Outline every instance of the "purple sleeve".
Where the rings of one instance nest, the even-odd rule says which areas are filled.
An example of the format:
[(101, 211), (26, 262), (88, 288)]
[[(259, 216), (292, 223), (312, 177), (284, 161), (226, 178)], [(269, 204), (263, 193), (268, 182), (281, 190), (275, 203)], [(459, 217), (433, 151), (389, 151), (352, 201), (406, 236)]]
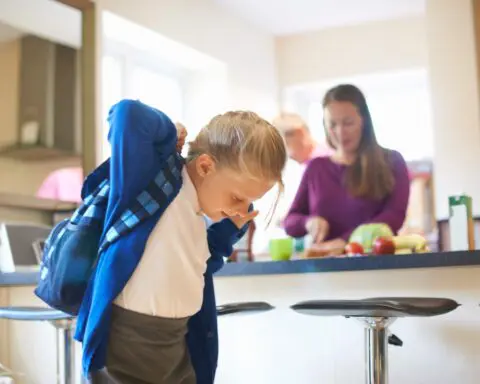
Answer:
[(310, 176), (309, 178), (310, 170), (310, 164), (306, 169), (302, 177), (299, 187), (292, 204), (283, 222), (284, 228), (287, 234), (292, 237), (302, 237), (306, 235), (307, 231), (305, 227), (307, 219), (309, 218), (309, 188)]
[[(395, 187), (391, 194), (387, 199), (382, 211), (368, 222), (373, 223), (383, 223), (388, 224), (394, 233), (396, 234), (405, 221), (410, 192), (410, 179), (407, 165), (401, 154), (395, 151), (392, 151), (393, 170), (395, 179)], [(355, 228), (352, 228), (342, 234), (341, 238), (347, 241)]]

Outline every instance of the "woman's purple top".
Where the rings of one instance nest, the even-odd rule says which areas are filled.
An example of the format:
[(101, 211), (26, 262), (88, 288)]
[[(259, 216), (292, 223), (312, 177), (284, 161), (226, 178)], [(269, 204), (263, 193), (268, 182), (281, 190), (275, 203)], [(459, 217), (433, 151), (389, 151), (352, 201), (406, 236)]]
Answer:
[(350, 196), (344, 184), (344, 178), (346, 166), (335, 163), (328, 157), (321, 157), (311, 160), (306, 169), (292, 205), (284, 221), (285, 230), (291, 237), (301, 237), (307, 234), (305, 227), (307, 219), (311, 217), (320, 216), (328, 221), (330, 229), (326, 240), (341, 238), (347, 241), (351, 233), (357, 226), (367, 223), (387, 223), (396, 234), (401, 227), (405, 220), (410, 191), (410, 181), (407, 166), (401, 154), (395, 151), (391, 151), (392, 167), (395, 179), (395, 187), (391, 194), (382, 200), (375, 200)]

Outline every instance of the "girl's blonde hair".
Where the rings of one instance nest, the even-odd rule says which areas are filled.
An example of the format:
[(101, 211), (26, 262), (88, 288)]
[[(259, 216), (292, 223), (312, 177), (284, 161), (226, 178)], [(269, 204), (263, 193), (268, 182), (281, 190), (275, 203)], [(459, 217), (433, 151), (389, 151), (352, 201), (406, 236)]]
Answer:
[(247, 111), (231, 111), (214, 117), (200, 132), (194, 140), (189, 143), (189, 150), (187, 160), (191, 160), (203, 154), (211, 156), (220, 168), (226, 167), (257, 180), (275, 181), (278, 185), (279, 193), (273, 208), (270, 212), (272, 216), (278, 201), (279, 197), (283, 190), (282, 173), (287, 160), (287, 154), (284, 141), (279, 131), (271, 124), (253, 112)]

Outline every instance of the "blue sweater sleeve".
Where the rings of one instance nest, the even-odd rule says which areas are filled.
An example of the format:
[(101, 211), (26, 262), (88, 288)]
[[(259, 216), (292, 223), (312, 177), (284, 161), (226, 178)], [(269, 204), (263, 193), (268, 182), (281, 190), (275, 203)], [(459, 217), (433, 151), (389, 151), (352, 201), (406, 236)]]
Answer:
[[(108, 119), (110, 126), (108, 138), (112, 149), (110, 164), (110, 180), (111, 190), (115, 195), (109, 197), (109, 204), (106, 227), (116, 220), (118, 214), (126, 209), (130, 202), (126, 196), (135, 196), (145, 189), (151, 180), (152, 175), (157, 174), (159, 165), (163, 163), (165, 159), (174, 152), (177, 140), (177, 134), (175, 126), (169, 118), (162, 112), (138, 101), (130, 100), (122, 100), (111, 108)], [(122, 193), (126, 190), (130, 191), (128, 194)]]
[[(224, 263), (224, 257), (228, 257), (232, 254), (234, 245), (244, 236), (248, 229), (248, 222), (240, 229), (229, 219), (225, 219), (210, 226), (207, 231), (207, 237), (211, 256), (207, 263), (207, 273), (214, 273), (221, 269)], [(249, 212), (254, 209), (253, 204), (249, 208)]]
[(213, 224), (207, 229), (207, 237), (211, 256), (207, 263), (207, 273), (214, 273), (221, 269), (224, 263), (224, 257), (229, 257), (233, 251), (233, 245), (241, 239), (246, 232), (248, 228), (247, 224), (240, 229), (238, 229), (232, 221), (228, 219), (225, 219), (221, 221)]

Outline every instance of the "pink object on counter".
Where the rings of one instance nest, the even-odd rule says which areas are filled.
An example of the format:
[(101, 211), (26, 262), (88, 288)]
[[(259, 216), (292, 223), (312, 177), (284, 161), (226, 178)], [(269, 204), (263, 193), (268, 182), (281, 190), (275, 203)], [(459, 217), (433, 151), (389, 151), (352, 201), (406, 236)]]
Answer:
[(83, 169), (80, 167), (72, 167), (70, 168), (63, 168), (50, 173), (44, 181), (38, 191), (36, 196), (40, 198), (49, 199), (72, 202), (76, 203), (81, 202), (81, 191), (83, 183)]

